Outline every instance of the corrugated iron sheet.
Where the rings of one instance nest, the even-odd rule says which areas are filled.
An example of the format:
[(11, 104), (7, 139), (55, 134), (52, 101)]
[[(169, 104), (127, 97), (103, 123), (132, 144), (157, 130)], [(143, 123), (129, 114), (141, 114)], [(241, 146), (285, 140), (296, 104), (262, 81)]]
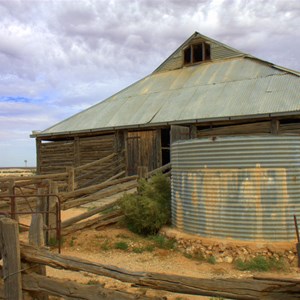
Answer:
[(171, 148), (172, 176), (172, 217), (173, 225), (184, 231), (206, 237), (227, 238), (242, 240), (288, 241), (296, 239), (293, 217), (294, 214), (300, 216), (300, 141), (299, 136), (245, 136), (243, 137), (225, 137), (214, 140), (210, 139), (198, 139), (186, 141), (179, 141), (173, 144)]
[(298, 76), (281, 71), (255, 60), (240, 57), (233, 59), (206, 63), (167, 72), (155, 73), (141, 80), (106, 100), (46, 130), (42, 134), (58, 133), (83, 130), (107, 129), (143, 125), (152, 125), (170, 122), (179, 122), (195, 120), (227, 118), (263, 114), (294, 112), (300, 110), (300, 85)]

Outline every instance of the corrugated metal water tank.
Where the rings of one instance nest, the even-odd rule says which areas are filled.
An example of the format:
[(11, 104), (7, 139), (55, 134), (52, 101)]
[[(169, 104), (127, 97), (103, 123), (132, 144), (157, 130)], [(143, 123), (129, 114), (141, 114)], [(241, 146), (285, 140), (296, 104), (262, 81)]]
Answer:
[(214, 139), (198, 139), (174, 142), (171, 148), (172, 178), (172, 221), (174, 226), (183, 231), (205, 237), (228, 238), (243, 240), (285, 241), (295, 240), (296, 236), (293, 220), (293, 214), (300, 216), (300, 136), (240, 136), (238, 137), (222, 137)]

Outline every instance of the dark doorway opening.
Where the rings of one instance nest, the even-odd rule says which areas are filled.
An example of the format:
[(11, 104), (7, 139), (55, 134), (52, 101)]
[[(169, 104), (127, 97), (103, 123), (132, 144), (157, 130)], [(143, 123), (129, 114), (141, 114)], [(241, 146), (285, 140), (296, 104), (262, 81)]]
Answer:
[(162, 165), (164, 165), (170, 162), (170, 128), (165, 128), (167, 129), (161, 129), (161, 140), (162, 158)]

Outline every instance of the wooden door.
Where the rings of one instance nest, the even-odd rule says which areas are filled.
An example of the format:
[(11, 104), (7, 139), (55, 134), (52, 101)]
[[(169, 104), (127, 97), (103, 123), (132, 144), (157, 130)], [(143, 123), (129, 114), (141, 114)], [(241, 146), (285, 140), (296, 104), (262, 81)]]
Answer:
[(127, 141), (127, 171), (128, 175), (133, 175), (137, 174), (137, 170), (139, 166), (147, 167), (149, 172), (150, 171), (158, 167), (159, 167), (160, 158), (161, 154), (160, 153), (160, 148), (158, 151), (157, 138), (157, 134), (156, 130), (151, 130), (147, 131), (128, 132)]
[(129, 176), (137, 174), (137, 169), (141, 162), (140, 161), (140, 142), (141, 144), (140, 137), (138, 136), (129, 136), (127, 139), (127, 172)]

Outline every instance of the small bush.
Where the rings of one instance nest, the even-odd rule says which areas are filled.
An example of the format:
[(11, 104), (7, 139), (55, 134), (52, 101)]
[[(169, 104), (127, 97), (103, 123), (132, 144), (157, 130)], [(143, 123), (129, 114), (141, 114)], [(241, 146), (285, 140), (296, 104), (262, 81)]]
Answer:
[(145, 248), (141, 247), (134, 247), (132, 250), (133, 252), (139, 254), (144, 252), (145, 250)]
[(100, 246), (101, 250), (106, 251), (110, 250), (111, 248), (111, 246), (108, 240), (105, 240)]
[(72, 237), (70, 241), (69, 246), (72, 247), (74, 246), (74, 241), (78, 238), (73, 236)]
[(243, 271), (247, 270), (252, 271), (257, 271), (264, 272), (272, 270), (276, 270), (278, 271), (285, 270), (286, 266), (283, 260), (282, 259), (278, 260), (271, 258), (269, 259), (262, 256), (258, 256), (251, 259), (249, 260), (244, 262), (240, 260), (239, 259), (235, 261), (235, 267), (240, 270)]
[(174, 239), (170, 239), (165, 237), (161, 235), (157, 235), (155, 236), (151, 236), (150, 239), (151, 240), (155, 243), (155, 246), (161, 249), (165, 249), (170, 250), (175, 248), (176, 240)]
[(127, 243), (123, 241), (119, 241), (121, 242), (116, 242), (115, 244), (115, 248), (121, 250), (127, 251), (129, 247)]
[(155, 248), (155, 246), (153, 245), (147, 245), (146, 247), (145, 245), (145, 249), (144, 247), (145, 251), (149, 252), (153, 252)]
[(207, 262), (214, 265), (215, 263), (216, 265), (216, 258), (214, 256), (210, 256), (207, 258)]
[(137, 194), (126, 194), (121, 198), (120, 205), (124, 215), (124, 220), (128, 228), (135, 233), (146, 235), (153, 235), (157, 233), (161, 227), (170, 222), (171, 198), (170, 179), (161, 174), (153, 176), (149, 181), (144, 180), (140, 180)]

